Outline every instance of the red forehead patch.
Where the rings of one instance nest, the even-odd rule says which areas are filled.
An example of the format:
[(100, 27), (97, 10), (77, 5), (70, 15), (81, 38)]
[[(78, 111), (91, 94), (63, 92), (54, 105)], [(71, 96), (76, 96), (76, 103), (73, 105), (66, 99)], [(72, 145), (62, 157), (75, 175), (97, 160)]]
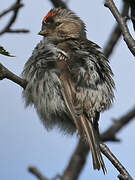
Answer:
[(47, 18), (55, 16), (55, 13), (54, 12), (50, 12), (43, 18), (43, 22), (44, 22), (48, 19)]

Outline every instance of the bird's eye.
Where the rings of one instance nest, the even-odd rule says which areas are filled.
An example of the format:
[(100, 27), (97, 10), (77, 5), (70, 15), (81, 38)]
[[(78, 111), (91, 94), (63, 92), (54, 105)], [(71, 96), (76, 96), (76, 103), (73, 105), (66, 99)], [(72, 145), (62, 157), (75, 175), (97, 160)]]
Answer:
[(55, 25), (58, 26), (62, 23), (60, 22), (56, 22)]

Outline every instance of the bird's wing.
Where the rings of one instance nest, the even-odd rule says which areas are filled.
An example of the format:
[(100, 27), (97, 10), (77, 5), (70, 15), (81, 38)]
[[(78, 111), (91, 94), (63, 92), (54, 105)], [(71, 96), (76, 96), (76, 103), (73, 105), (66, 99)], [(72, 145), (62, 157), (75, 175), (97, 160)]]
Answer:
[(64, 100), (65, 103), (69, 111), (70, 115), (71, 115), (74, 122), (76, 126), (76, 128), (77, 128), (80, 135), (82, 134), (82, 129), (80, 121), (77, 119), (77, 117), (73, 103), (72, 97), (71, 93), (73, 92), (71, 91), (73, 87), (71, 89), (70, 85), (69, 80), (68, 81), (64, 75), (61, 75), (60, 78), (62, 86), (62, 90), (61, 90)]
[[(93, 163), (93, 165), (94, 169), (98, 169), (102, 168), (104, 173), (106, 172), (106, 170), (103, 159), (102, 158), (98, 141), (98, 139), (96, 139), (96, 137), (92, 123), (92, 121), (87, 119), (82, 110), (82, 113), (78, 115), (78, 114), (75, 108), (75, 100), (76, 100), (75, 96), (77, 92), (71, 76), (70, 69), (68, 69), (68, 63), (66, 58), (64, 56), (63, 59), (61, 54), (59, 57), (58, 67), (57, 68), (59, 69), (60, 75), (59, 77), (61, 82), (61, 88), (62, 86), (61, 92), (65, 103), (69, 112), (72, 117), (73, 120), (80, 135), (80, 136), (85, 137), (87, 138), (88, 144), (92, 153)], [(81, 107), (81, 106), (79, 103), (78, 105)]]
[(59, 49), (58, 53), (58, 57), (57, 68), (60, 73), (60, 76), (59, 77), (61, 81), (61, 91), (64, 101), (71, 116), (80, 135), (81, 135), (82, 131), (80, 121), (77, 120), (79, 119), (77, 119), (73, 103), (73, 98), (72, 100), (73, 94), (74, 89), (75, 91), (73, 84), (71, 82), (70, 72), (69, 71), (67, 62), (69, 59), (68, 55), (64, 51)]

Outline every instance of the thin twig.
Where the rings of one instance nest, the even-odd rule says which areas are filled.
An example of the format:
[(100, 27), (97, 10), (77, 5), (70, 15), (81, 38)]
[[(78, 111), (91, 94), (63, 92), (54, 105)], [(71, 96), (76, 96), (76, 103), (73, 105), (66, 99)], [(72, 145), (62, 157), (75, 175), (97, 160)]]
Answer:
[(12, 5), (12, 6), (5, 10), (0, 14), (0, 18), (12, 11), (14, 11), (16, 9), (20, 8), (24, 6), (24, 4), (20, 3), (18, 4), (16, 3)]
[[(5, 13), (3, 12), (1, 15), (2, 18), (3, 14), (7, 14), (7, 13), (11, 11), (12, 8), (13, 14), (8, 23), (0, 32), (0, 35), (3, 35), (5, 33), (13, 33), (13, 31), (14, 31), (15, 34), (15, 32), (16, 31), (17, 34), (18, 33), (26, 33), (30, 31), (28, 30), (24, 30), (24, 28), (21, 32), (21, 30), (16, 30), (15, 31), (13, 30), (11, 30), (12, 25), (14, 24), (17, 18), (19, 11), (19, 10), (23, 5), (21, 2), (20, 4), (21, 0), (17, 0), (15, 4), (13, 6), (12, 5), (10, 10), (10, 8), (5, 11)], [(13, 8), (14, 6), (14, 10)]]
[(121, 36), (121, 31), (118, 25), (117, 24), (110, 36), (110, 38), (107, 43), (103, 51), (107, 59), (110, 55), (112, 55), (114, 49), (117, 43)]
[[(114, 49), (114, 48), (116, 45), (121, 35), (121, 31), (119, 25), (116, 25), (114, 29), (109, 37), (110, 37), (107, 42), (105, 47), (104, 48), (104, 53), (107, 58), (111, 55)], [(122, 15), (122, 17), (128, 16), (129, 7), (129, 3), (128, 5), (127, 1), (124, 1), (121, 15)]]
[(135, 118), (135, 107), (133, 107), (130, 111), (117, 120), (115, 120), (113, 124), (103, 133), (102, 132), (101, 139), (103, 142), (108, 141), (115, 141), (119, 140), (115, 137), (118, 132), (123, 128), (130, 122)]
[(115, 5), (114, 1), (112, 0), (106, 0), (105, 2), (105, 6), (108, 7), (118, 23), (122, 33), (125, 41), (132, 54), (135, 56), (135, 41), (131, 35), (129, 31), (128, 27), (125, 21), (125, 18), (122, 17), (119, 12), (116, 6)]
[(30, 173), (31, 173), (35, 176), (40, 180), (50, 180), (48, 179), (43, 175), (41, 173), (36, 167), (29, 167), (28, 169)]
[(105, 144), (101, 143), (100, 146), (100, 148), (102, 152), (111, 162), (120, 173), (123, 177), (124, 179), (124, 176), (126, 180), (134, 180), (132, 178), (124, 167), (115, 156)]
[(28, 33), (29, 31), (30, 30), (22, 29), (13, 29), (15, 30), (10, 29), (6, 31), (8, 32), (6, 33)]

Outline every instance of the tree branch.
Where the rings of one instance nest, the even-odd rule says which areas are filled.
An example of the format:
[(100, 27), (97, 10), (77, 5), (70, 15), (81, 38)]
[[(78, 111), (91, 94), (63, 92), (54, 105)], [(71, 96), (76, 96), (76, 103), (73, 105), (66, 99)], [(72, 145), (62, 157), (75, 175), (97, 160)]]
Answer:
[[(107, 42), (105, 47), (104, 48), (104, 53), (107, 58), (111, 55), (114, 49), (114, 48), (116, 45), (121, 35), (121, 30), (118, 24), (117, 24), (109, 37), (110, 37)], [(122, 17), (128, 16), (129, 7), (129, 3), (128, 5), (127, 1), (124, 1), (121, 15), (122, 15)]]
[(21, 78), (10, 71), (0, 63), (0, 80), (2, 80), (6, 78), (21, 86), (21, 87), (25, 89), (27, 84), (27, 81)]
[(108, 141), (117, 141), (119, 140), (115, 137), (118, 132), (123, 128), (130, 122), (135, 118), (135, 107), (133, 107), (130, 111), (117, 120), (115, 120), (113, 124), (103, 133), (102, 132), (101, 139), (103, 142)]
[(28, 33), (29, 31), (30, 30), (22, 29), (13, 29), (15, 30), (10, 29), (5, 32), (10, 33)]
[(17, 18), (18, 12), (19, 14), (19, 9), (24, 6), (21, 2), (20, 4), (21, 0), (16, 0), (16, 3), (14, 4), (9, 8), (2, 13), (1, 12), (0, 17), (2, 17), (11, 11), (13, 11), (13, 14), (8, 23), (3, 29), (3, 30), (0, 31), (0, 35), (3, 35), (5, 33), (10, 33), (14, 31), (14, 33), (27, 33), (30, 31), (28, 30), (23, 30), (25, 29), (21, 30), (22, 29), (18, 30), (13, 31), (15, 30), (11, 30), (11, 27), (15, 22)]
[(20, 3), (19, 4), (17, 3), (13, 4), (12, 6), (5, 10), (0, 14), (0, 18), (12, 11), (13, 11), (24, 6), (24, 4)]
[(49, 180), (44, 176), (43, 176), (39, 170), (35, 167), (29, 167), (28, 169), (30, 173), (37, 177), (39, 180)]
[(86, 162), (88, 153), (89, 153), (89, 147), (86, 145), (83, 144), (85, 143), (81, 140), (79, 140), (79, 142), (73, 154), (72, 155), (72, 156), (69, 163), (68, 164), (67, 168), (65, 170), (61, 179), (62, 180), (77, 180)]
[(135, 56), (135, 41), (132, 37), (130, 33), (127, 25), (124, 18), (121, 16), (116, 6), (115, 5), (115, 4), (113, 0), (106, 0), (105, 5), (107, 7), (108, 7), (118, 23), (124, 38), (124, 40), (126, 43), (132, 54)]
[(114, 166), (120, 173), (121, 174), (117, 177), (120, 178), (118, 179), (123, 178), (123, 180), (134, 180), (132, 178), (124, 167), (114, 155), (105, 144), (101, 143), (100, 146), (100, 148), (102, 152), (111, 162)]

